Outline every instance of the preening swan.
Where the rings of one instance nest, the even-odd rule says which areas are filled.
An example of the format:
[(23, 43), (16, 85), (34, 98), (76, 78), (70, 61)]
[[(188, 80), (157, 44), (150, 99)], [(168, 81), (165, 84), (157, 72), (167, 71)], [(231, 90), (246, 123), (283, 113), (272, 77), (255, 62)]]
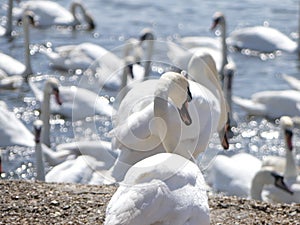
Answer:
[(160, 153), (142, 160), (131, 167), (128, 171), (121, 185), (115, 193), (107, 206), (105, 224), (110, 225), (116, 224), (121, 225), (170, 224), (190, 224), (205, 225), (210, 223), (208, 200), (205, 187), (206, 187), (202, 174), (197, 165), (185, 158), (176, 154), (168, 153)]
[(253, 115), (262, 116), (272, 119), (280, 118), (282, 116), (299, 116), (300, 114), (299, 101), (300, 103), (300, 92), (293, 90), (281, 90), (277, 91), (266, 91), (258, 92), (252, 95), (250, 99), (245, 99), (235, 96), (232, 97), (233, 102), (245, 110), (249, 115)]
[[(95, 24), (92, 17), (81, 3), (76, 1), (72, 2), (70, 7), (70, 11), (64, 8), (56, 2), (50, 1), (27, 1), (21, 3), (20, 6), (21, 8), (19, 13), (22, 13), (26, 11), (31, 11), (33, 14), (35, 22), (35, 26), (39, 27), (60, 26), (70, 26), (75, 28), (79, 25), (87, 24), (86, 29), (91, 30), (95, 28)], [(81, 14), (84, 21), (79, 20), (77, 9), (81, 10)]]

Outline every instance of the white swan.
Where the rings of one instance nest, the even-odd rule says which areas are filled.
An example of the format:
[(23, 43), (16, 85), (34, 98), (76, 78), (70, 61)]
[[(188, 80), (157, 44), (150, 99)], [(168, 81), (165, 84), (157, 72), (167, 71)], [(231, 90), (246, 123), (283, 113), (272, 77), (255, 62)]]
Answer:
[(271, 53), (280, 50), (287, 52), (298, 52), (298, 44), (292, 40), (287, 36), (274, 28), (262, 26), (256, 26), (252, 27), (241, 28), (237, 30), (233, 31), (227, 39), (228, 45), (236, 47), (239, 49), (248, 49), (264, 53)]
[[(112, 176), (118, 179), (116, 181), (122, 180), (128, 168), (139, 160), (159, 152), (174, 152), (179, 147), (182, 137), (180, 136), (185, 134), (184, 130), (192, 123), (187, 107), (190, 96), (188, 85), (188, 81), (182, 75), (171, 72), (167, 72), (161, 76), (159, 80), (148, 80), (137, 84), (129, 91), (121, 103), (118, 112), (115, 116), (114, 121), (115, 128), (110, 132), (115, 138), (115, 144), (113, 148), (121, 148), (120, 154), (112, 170)], [(178, 154), (186, 154), (186, 152), (178, 152)]]
[(50, 100), (50, 96), (46, 99), (44, 99), (43, 92), (38, 87), (35, 81), (36, 78), (32, 78), (29, 80), (29, 84), (37, 99), (37, 100), (41, 102), (46, 101), (50, 101), (50, 111), (53, 113), (57, 113), (62, 115), (74, 121), (98, 114), (98, 115), (111, 116), (114, 111), (108, 100), (106, 98), (99, 96), (95, 93), (86, 89), (73, 86), (60, 86), (57, 79), (52, 78), (48, 78), (48, 82), (47, 80), (44, 87), (44, 93), (47, 89), (49, 92), (53, 86), (59, 86), (59, 89), (61, 101), (63, 104), (59, 105), (55, 104)]
[(24, 39), (25, 61), (25, 65), (12, 57), (3, 53), (0, 53), (0, 66), (1, 82), (0, 80), (1, 86), (5, 89), (13, 89), (19, 87), (23, 80), (23, 77), (26, 78), (33, 73), (32, 71), (30, 59), (29, 40), (29, 24), (33, 24), (32, 17), (32, 16), (30, 12), (25, 12), (22, 17), (24, 34)]
[(277, 168), (281, 168), (284, 164), (284, 169), (283, 173), (285, 182), (289, 188), (293, 193), (293, 195), (290, 195), (285, 192), (281, 190), (274, 189), (273, 187), (266, 188), (267, 193), (266, 197), (274, 202), (295, 203), (300, 203), (300, 176), (297, 167), (294, 154), (292, 141), (293, 131), (293, 127), (294, 125), (292, 119), (289, 117), (285, 116), (280, 118), (280, 122), (284, 128), (284, 132), (286, 148), (286, 153), (285, 162), (283, 163), (281, 158), (271, 161), (266, 161), (268, 162), (263, 164), (267, 166), (271, 165)]
[(271, 119), (275, 119), (285, 115), (293, 117), (294, 116), (299, 116), (300, 114), (299, 101), (300, 103), (300, 92), (293, 90), (281, 90), (275, 91), (266, 91), (258, 92), (252, 95), (250, 99), (245, 99), (235, 96), (232, 97), (233, 102), (245, 110), (248, 114), (252, 115), (263, 116)]
[[(81, 3), (76, 1), (72, 2), (70, 7), (70, 11), (64, 8), (56, 2), (50, 1), (28, 1), (20, 3), (20, 8), (18, 13), (23, 13), (26, 11), (30, 11), (33, 13), (35, 24), (35, 26), (39, 27), (60, 26), (67, 26), (76, 28), (77, 26), (81, 25), (85, 22), (87, 25), (86, 29), (91, 30), (95, 28), (95, 24), (92, 17)], [(83, 22), (77, 15), (78, 14), (77, 9), (81, 10), (81, 15), (84, 20)]]
[(7, 106), (5, 102), (1, 101), (0, 102), (0, 137), (1, 141), (0, 143), (1, 147), (5, 147), (14, 145), (18, 145), (32, 147), (34, 146), (34, 137), (32, 134), (19, 119), (16, 118), (15, 114), (7, 109)]
[(251, 187), (251, 198), (256, 200), (260, 200), (260, 201), (264, 200), (262, 196), (262, 192), (264, 187), (268, 185), (273, 187), (276, 190), (280, 190), (291, 196), (293, 195), (293, 193), (289, 188), (285, 182), (284, 177), (272, 170), (264, 169), (262, 169), (257, 172), (252, 180)]
[(223, 155), (217, 155), (209, 168), (208, 173), (208, 183), (212, 186), (214, 190), (219, 192), (223, 192), (228, 195), (234, 195), (242, 197), (246, 197), (250, 196), (251, 182), (256, 173), (261, 169), (261, 161), (255, 157), (247, 153), (239, 153), (230, 157)]
[(111, 199), (106, 210), (106, 218), (104, 224), (111, 225), (115, 224), (122, 225), (129, 224), (133, 225), (154, 224), (190, 224), (205, 225), (210, 223), (208, 200), (205, 188), (205, 182), (201, 172), (198, 167), (187, 159), (176, 154), (168, 153), (161, 153), (142, 160), (131, 167), (128, 171), (123, 182)]

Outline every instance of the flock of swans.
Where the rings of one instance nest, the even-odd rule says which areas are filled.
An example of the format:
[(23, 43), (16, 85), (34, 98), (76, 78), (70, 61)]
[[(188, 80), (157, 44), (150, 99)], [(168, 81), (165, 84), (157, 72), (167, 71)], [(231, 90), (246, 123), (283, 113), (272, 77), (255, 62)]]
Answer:
[[(113, 91), (118, 99), (118, 108), (111, 105), (108, 99), (85, 87), (61, 85), (57, 78), (48, 77), (42, 86), (37, 85), (35, 74), (31, 66), (29, 29), (50, 27), (48, 26), (71, 27), (75, 29), (95, 29), (95, 24), (92, 17), (81, 3), (75, 2), (71, 4), (70, 11), (51, 1), (29, 1), (20, 3), (13, 14), (13, 0), (8, 0), (7, 28), (0, 27), (0, 35), (9, 37), (13, 29), (13, 19), (22, 21), (24, 36), (24, 64), (5, 54), (0, 52), (0, 89), (18, 89), (27, 83), (41, 107), (40, 118), (33, 123), (34, 133), (30, 132), (6, 105), (4, 101), (0, 101), (0, 147), (4, 147), (17, 145), (35, 147), (36, 165), (36, 179), (49, 182), (70, 182), (94, 184), (110, 184), (118, 182), (120, 186), (108, 204), (105, 224), (200, 224), (209, 224), (209, 211), (206, 182), (216, 191), (238, 196), (274, 202), (300, 203), (300, 180), (292, 139), (294, 124), (293, 117), (300, 116), (300, 81), (293, 77), (286, 75), (281, 76), (295, 90), (273, 91), (266, 91), (254, 94), (251, 100), (232, 95), (232, 82), (236, 67), (235, 62), (228, 55), (228, 45), (241, 49), (249, 49), (260, 52), (268, 53), (280, 50), (292, 53), (298, 51), (298, 44), (277, 30), (269, 27), (254, 27), (237, 30), (227, 37), (225, 16), (217, 11), (213, 16), (213, 23), (211, 29), (221, 29), (221, 38), (215, 38), (194, 36), (181, 38), (178, 43), (168, 42), (168, 56), (173, 65), (183, 71), (166, 71), (154, 80), (151, 76), (151, 58), (154, 52), (155, 38), (153, 32), (149, 29), (142, 30), (140, 39), (129, 39), (124, 46), (123, 56), (119, 56), (101, 46), (86, 42), (76, 45), (64, 45), (52, 50), (42, 46), (40, 52), (46, 56), (53, 68), (69, 71), (79, 69), (86, 72), (81, 76), (92, 76), (97, 79), (98, 88)], [(210, 165), (205, 179), (198, 165), (198, 158), (205, 152), (212, 137), (217, 134), (223, 149), (230, 149), (230, 138), (234, 135), (231, 128), (238, 125), (232, 114), (232, 102), (246, 110), (249, 114), (267, 117), (274, 120), (280, 118), (280, 123), (286, 146), (286, 157), (265, 157), (261, 160), (247, 153), (238, 153), (228, 158), (225, 153), (217, 155)], [(50, 122), (51, 114), (61, 114), (65, 120), (75, 121), (96, 115), (112, 118), (113, 128), (109, 133), (112, 141), (77, 141), (63, 144), (51, 143), (51, 129)]]

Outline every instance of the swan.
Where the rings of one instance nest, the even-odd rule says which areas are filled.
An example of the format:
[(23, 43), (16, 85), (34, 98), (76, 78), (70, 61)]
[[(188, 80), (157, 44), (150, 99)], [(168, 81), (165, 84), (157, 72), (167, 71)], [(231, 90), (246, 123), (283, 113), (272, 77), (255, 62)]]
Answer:
[(34, 146), (34, 136), (20, 120), (16, 118), (15, 114), (7, 109), (7, 105), (4, 101), (0, 101), (0, 130), (1, 130), (0, 134), (0, 138), (1, 142), (0, 143), (1, 147), (5, 147), (15, 145), (19, 145), (23, 146), (32, 147)]
[[(195, 52), (204, 52), (208, 53), (212, 56), (215, 61), (219, 74), (223, 77), (224, 69), (225, 65), (229, 62), (234, 65), (235, 65), (234, 61), (229, 57), (227, 55), (226, 32), (226, 27), (225, 16), (220, 12), (216, 12), (213, 16), (213, 23), (210, 29), (214, 29), (220, 25), (221, 31), (221, 44), (211, 44), (220, 41), (219, 39), (215, 39), (211, 40), (207, 43), (206, 42), (202, 43), (203, 39), (196, 41), (197, 37), (189, 37), (187, 40), (183, 38), (183, 46), (187, 48), (187, 50), (173, 43), (168, 44), (169, 49), (168, 56), (172, 62), (174, 64), (181, 69), (185, 70), (187, 69), (187, 65), (190, 59)], [(188, 43), (190, 38), (191, 42)], [(207, 40), (206, 38), (203, 40)], [(188, 47), (193, 46), (190, 48)]]
[(295, 203), (300, 203), (300, 176), (297, 167), (294, 154), (292, 140), (293, 132), (293, 128), (294, 124), (291, 118), (287, 116), (280, 117), (280, 122), (284, 128), (284, 132), (286, 148), (286, 155), (284, 163), (280, 157), (276, 160), (270, 161), (269, 159), (264, 165), (268, 166), (270, 165), (276, 168), (280, 168), (284, 166), (283, 174), (285, 182), (289, 188), (293, 193), (293, 195), (290, 195), (281, 190), (274, 189), (273, 187), (266, 188), (267, 195), (266, 193), (267, 198), (274, 202)]
[(253, 199), (262, 201), (263, 200), (262, 193), (264, 186), (271, 185), (274, 189), (283, 191), (288, 194), (286, 195), (292, 196), (293, 192), (291, 191), (287, 185), (284, 180), (284, 177), (272, 170), (262, 169), (264, 170), (260, 170), (257, 172), (252, 180), (251, 187), (251, 198)]
[[(65, 26), (72, 27), (76, 28), (84, 22), (87, 24), (86, 30), (92, 30), (96, 27), (93, 19), (91, 15), (87, 11), (85, 7), (79, 2), (75, 1), (71, 2), (70, 11), (66, 9), (57, 3), (52, 1), (27, 1), (21, 3), (20, 8), (18, 13), (23, 13), (26, 11), (31, 11), (33, 14), (35, 23), (34, 23), (36, 27), (40, 27), (43, 28), (51, 26)], [(81, 15), (84, 21), (78, 18), (77, 8), (81, 11)]]
[(63, 162), (71, 157), (71, 152), (68, 150), (64, 150), (57, 152), (54, 151), (41, 143), (40, 138), (41, 140), (41, 133), (43, 125), (43, 123), (41, 120), (37, 120), (33, 123), (35, 138), (35, 147), (36, 167), (36, 174), (37, 172), (36, 179), (38, 180), (45, 181), (45, 169), (44, 160), (50, 166), (55, 166)]
[[(25, 65), (12, 57), (3, 53), (0, 53), (0, 69), (2, 76), (6, 79), (6, 85), (8, 85), (7, 83), (9, 83), (13, 86), (14, 81), (18, 80), (22, 80), (22, 76), (26, 78), (33, 73), (32, 70), (30, 58), (29, 41), (29, 24), (32, 24), (33, 22), (32, 16), (30, 12), (25, 12), (22, 19), (23, 23), (24, 37), (25, 60)], [(14, 76), (11, 78), (9, 77)]]
[(62, 104), (58, 105), (50, 101), (50, 95), (47, 95), (47, 99), (43, 95), (43, 91), (38, 88), (37, 82), (35, 82), (36, 78), (29, 79), (29, 84), (36, 97), (38, 101), (43, 102), (47, 101), (48, 103), (44, 105), (50, 104), (50, 109), (48, 111), (53, 113), (57, 113), (62, 115), (69, 119), (71, 119), (74, 121), (82, 119), (97, 114), (110, 117), (113, 114), (114, 110), (107, 99), (104, 97), (99, 96), (95, 93), (86, 89), (74, 86), (59, 86), (58, 80), (50, 77), (45, 83), (44, 88), (44, 93), (52, 90), (51, 87), (59, 87), (59, 91)]
[(130, 168), (120, 186), (112, 197), (106, 209), (106, 213), (105, 224), (117, 224), (121, 225), (129, 224), (133, 225), (154, 224), (195, 224), (199, 225), (210, 224), (210, 220), (208, 203), (208, 199), (205, 188), (205, 182), (201, 172), (196, 164), (181, 156), (171, 153), (160, 153), (141, 160)]
[[(114, 128), (110, 133), (113, 137), (113, 149), (120, 149), (120, 154), (116, 161), (114, 166), (111, 171), (112, 176), (118, 181), (122, 180), (129, 167), (138, 161), (144, 158), (160, 152), (171, 152), (176, 151), (176, 145), (180, 145), (181, 134), (184, 134), (185, 127), (190, 126), (192, 122), (187, 106), (191, 96), (188, 87), (188, 81), (180, 74), (172, 72), (166, 72), (157, 80), (147, 80), (137, 84), (130, 90), (122, 101), (118, 110), (117, 114), (114, 115), (113, 120)], [(186, 154), (184, 151), (177, 154)], [(143, 93), (144, 97), (140, 95)]]
[(300, 114), (299, 104), (300, 100), (300, 92), (293, 90), (275, 90), (273, 91), (266, 91), (258, 92), (252, 95), (250, 99), (245, 99), (235, 96), (232, 97), (233, 102), (245, 110), (248, 114), (252, 115), (263, 116), (268, 118), (273, 119), (279, 118), (284, 115), (293, 117), (294, 116), (299, 116)]
[(248, 49), (264, 53), (270, 53), (275, 52), (279, 50), (287, 52), (298, 52), (298, 44), (292, 40), (287, 36), (279, 31), (273, 28), (264, 26), (255, 26), (251, 27), (241, 28), (237, 30), (233, 31), (227, 39), (228, 45), (235, 47), (239, 49)]

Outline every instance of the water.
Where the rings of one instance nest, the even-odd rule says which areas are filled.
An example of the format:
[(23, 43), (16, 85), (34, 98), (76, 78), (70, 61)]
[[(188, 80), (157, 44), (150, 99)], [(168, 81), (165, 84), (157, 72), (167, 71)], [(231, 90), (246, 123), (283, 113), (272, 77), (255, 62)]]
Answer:
[[(35, 51), (35, 46), (46, 44), (55, 47), (68, 44), (77, 44), (83, 42), (92, 42), (111, 50), (120, 47), (128, 37), (137, 37), (142, 28), (151, 27), (154, 31), (157, 39), (161, 41), (174, 40), (181, 36), (197, 35), (202, 36), (211, 36), (215, 35), (209, 30), (212, 15), (216, 11), (222, 11), (226, 16), (228, 33), (239, 27), (259, 25), (267, 23), (288, 35), (296, 34), (298, 25), (298, 1), (294, 0), (281, 1), (273, 0), (263, 2), (258, 0), (239, 1), (221, 0), (212, 1), (208, 0), (172, 1), (129, 0), (125, 1), (115, 0), (91, 0), (83, 2), (96, 21), (96, 28), (93, 32), (62, 30), (52, 28), (39, 30), (31, 29), (32, 56), (33, 68), (36, 74), (50, 74), (58, 77), (63, 85), (77, 84), (81, 77), (72, 73), (66, 75), (61, 72), (51, 68), (45, 56)], [(285, 73), (300, 78), (299, 71), (299, 62), (296, 54), (288, 54), (284, 53), (273, 59), (266, 59), (248, 56), (234, 52), (230, 52), (230, 56), (235, 60), (237, 67), (237, 72), (235, 77), (233, 94), (243, 97), (248, 97), (255, 92), (265, 90), (279, 90), (288, 88), (287, 84), (280, 78), (279, 73)], [(236, 136), (231, 140), (231, 151), (237, 151), (244, 150), (261, 158), (265, 155), (284, 155), (284, 143), (278, 125), (261, 118), (247, 118), (245, 113), (240, 108), (233, 106), (234, 113), (240, 123), (234, 131)], [(4, 166), (6, 178), (34, 179), (34, 153), (33, 149), (19, 147), (3, 149)], [(13, 91), (0, 91), (0, 99), (6, 101), (10, 110), (14, 111), (17, 116), (32, 130), (32, 123), (39, 115), (39, 104), (34, 102), (34, 96), (26, 84), (21, 90)], [(52, 141), (54, 146), (60, 143), (68, 142), (73, 140), (73, 131), (71, 122), (55, 116), (52, 120)], [(0, 51), (10, 55), (23, 62), (23, 40), (21, 27), (14, 28), (18, 34), (14, 40), (10, 42), (3, 38), (0, 39)], [(81, 139), (91, 138), (90, 121), (78, 121), (72, 125), (75, 130), (82, 133)], [(97, 117), (96, 122), (101, 139), (108, 140), (107, 133), (112, 125), (105, 118)], [(156, 56), (162, 60), (166, 60), (164, 49), (156, 48)], [(5, 23), (5, 5), (3, 0), (0, 12), (2, 24)], [(217, 139), (213, 139), (209, 147), (210, 150), (220, 149)], [(59, 4), (68, 8), (71, 0), (57, 0)], [(299, 147), (298, 141), (299, 133), (297, 128), (294, 140), (297, 151)], [(298, 150), (298, 162), (300, 157)]]

